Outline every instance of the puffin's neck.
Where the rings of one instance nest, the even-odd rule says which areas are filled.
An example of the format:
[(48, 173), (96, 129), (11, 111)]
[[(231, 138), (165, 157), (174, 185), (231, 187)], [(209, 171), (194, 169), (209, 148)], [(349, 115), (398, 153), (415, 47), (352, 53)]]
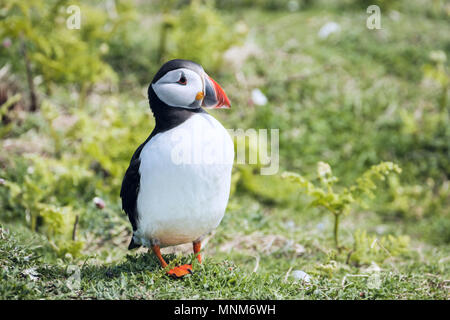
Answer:
[(188, 119), (193, 115), (197, 113), (201, 113), (205, 112), (202, 108), (192, 109), (183, 108), (177, 107), (172, 107), (165, 104), (157, 97), (153, 90), (149, 90), (149, 97), (150, 107), (153, 113), (155, 120), (156, 125), (154, 131), (157, 132), (161, 132), (166, 131), (175, 127), (179, 125)]
[(159, 112), (152, 108), (156, 124), (154, 128), (160, 132), (168, 130), (173, 128), (179, 125), (190, 118), (194, 114), (203, 112), (202, 108), (194, 109), (188, 109), (166, 106), (167, 110), (164, 110), (164, 112)]

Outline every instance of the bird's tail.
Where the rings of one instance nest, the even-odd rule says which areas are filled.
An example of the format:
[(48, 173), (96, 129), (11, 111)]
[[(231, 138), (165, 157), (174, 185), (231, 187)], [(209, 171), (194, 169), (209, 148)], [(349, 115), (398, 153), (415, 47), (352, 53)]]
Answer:
[(134, 240), (134, 235), (131, 239), (130, 244), (129, 242), (128, 250), (130, 250), (135, 249), (140, 247), (141, 245), (136, 243)]

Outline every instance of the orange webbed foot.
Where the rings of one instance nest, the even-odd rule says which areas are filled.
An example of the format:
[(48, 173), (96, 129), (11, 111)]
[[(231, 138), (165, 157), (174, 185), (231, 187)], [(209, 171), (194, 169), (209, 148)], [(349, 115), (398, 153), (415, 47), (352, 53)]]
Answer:
[(167, 273), (169, 275), (176, 278), (180, 278), (188, 274), (192, 274), (193, 273), (191, 264), (187, 264), (179, 266), (169, 270)]

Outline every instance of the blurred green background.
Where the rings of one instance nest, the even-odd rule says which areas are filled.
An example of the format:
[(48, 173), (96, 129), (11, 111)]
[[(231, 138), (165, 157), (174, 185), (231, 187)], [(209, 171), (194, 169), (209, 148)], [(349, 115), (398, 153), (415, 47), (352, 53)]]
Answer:
[[(212, 1), (190, 0), (27, 1), (2, 0), (0, 8), (0, 298), (311, 298), (316, 299), (339, 298), (448, 298), (450, 238), (450, 102), (449, 98), (450, 6), (449, 1), (317, 0), (218, 0)], [(231, 110), (210, 111), (227, 128), (280, 129), (280, 174), (261, 177), (258, 164), (234, 166), (232, 193), (225, 219), (205, 246), (206, 261), (201, 272), (184, 282), (170, 282), (143, 249), (128, 256), (126, 248), (132, 231), (119, 199), (121, 181), (135, 148), (147, 138), (154, 124), (146, 95), (148, 84), (163, 62), (175, 57), (197, 61), (222, 85), (233, 105)], [(69, 264), (81, 267), (82, 281), (76, 293), (65, 285)], [(368, 29), (366, 8), (373, 3), (381, 9), (381, 29)], [(80, 7), (80, 29), (68, 29), (69, 5)], [(371, 287), (367, 282), (375, 271), (381, 274), (381, 285)], [(300, 283), (294, 276), (299, 269), (312, 277)], [(340, 243), (336, 246), (333, 232), (338, 214)], [(286, 171), (302, 175), (292, 181), (281, 174)]]

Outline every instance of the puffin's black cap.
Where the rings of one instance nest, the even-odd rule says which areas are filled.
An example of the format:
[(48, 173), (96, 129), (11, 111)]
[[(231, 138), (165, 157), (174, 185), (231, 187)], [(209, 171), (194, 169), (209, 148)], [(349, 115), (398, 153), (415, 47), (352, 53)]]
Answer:
[(152, 81), (152, 84), (156, 82), (168, 72), (174, 70), (182, 68), (185, 68), (190, 69), (196, 72), (200, 75), (204, 72), (202, 66), (192, 61), (188, 60), (179, 59), (175, 59), (167, 62), (161, 67), (154, 77)]

